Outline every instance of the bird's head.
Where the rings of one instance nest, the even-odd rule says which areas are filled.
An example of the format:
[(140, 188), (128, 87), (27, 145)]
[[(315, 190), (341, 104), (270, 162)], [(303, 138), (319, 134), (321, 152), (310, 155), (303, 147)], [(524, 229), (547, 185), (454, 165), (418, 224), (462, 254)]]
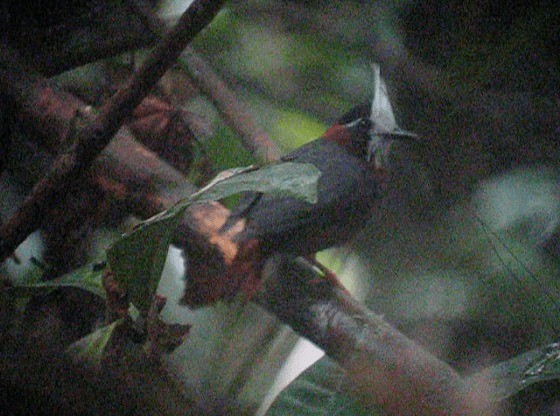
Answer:
[(338, 119), (336, 123), (324, 134), (325, 138), (334, 141), (348, 149), (353, 154), (364, 159), (369, 163), (373, 163), (376, 168), (385, 168), (388, 164), (391, 145), (395, 140), (408, 141), (414, 141), (419, 137), (415, 134), (401, 129), (396, 123), (392, 107), (388, 97), (386, 85), (380, 75), (380, 67), (375, 63), (373, 67), (374, 75), (374, 93), (371, 103), (365, 103), (355, 107)]

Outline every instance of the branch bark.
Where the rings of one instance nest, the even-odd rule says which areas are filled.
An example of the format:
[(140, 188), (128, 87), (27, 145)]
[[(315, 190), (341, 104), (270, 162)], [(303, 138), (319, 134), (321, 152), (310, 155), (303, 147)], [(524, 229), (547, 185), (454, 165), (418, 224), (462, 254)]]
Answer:
[(323, 348), (329, 356), (341, 366), (350, 382), (352, 391), (364, 405), (376, 408), (381, 405), (390, 415), (482, 415), (495, 413), (489, 402), (489, 386), (467, 386), (456, 371), (390, 325), (380, 316), (370, 311), (353, 299), (347, 292), (336, 287), (326, 280), (321, 280), (307, 262), (291, 259), (285, 256), (278, 256), (268, 261), (264, 295), (257, 302), (301, 335)]
[[(298, 262), (281, 260), (272, 261), (269, 271), (273, 277), (266, 282), (267, 291), (257, 302), (298, 332), (320, 346), (345, 369), (356, 393), (367, 404), (382, 404), (390, 414), (443, 415), (481, 414), (490, 412), (486, 406), (485, 396), (477, 394), (490, 387), (467, 386), (455, 371), (385, 322), (382, 318), (367, 310), (326, 281), (311, 285), (318, 278), (312, 271)], [(131, 138), (123, 130), (96, 160), (88, 178), (121, 200), (125, 200), (136, 213), (144, 216), (156, 214), (193, 190), (184, 177)], [(198, 205), (188, 212), (180, 228), (176, 242), (189, 253), (189, 270), (206, 276), (209, 282), (223, 279), (227, 247), (236, 243), (216, 231), (229, 214), (228, 210), (218, 204)], [(36, 117), (32, 124), (40, 129), (49, 125), (61, 126), (70, 125), (75, 111), (82, 111), (85, 105), (75, 98), (59, 93), (53, 85), (34, 75), (34, 85), (10, 85), (22, 94), (10, 97), (22, 108), (29, 108), (23, 115), (26, 120)], [(55, 144), (57, 137), (62, 144), (64, 128), (41, 129), (52, 137), (48, 143)], [(48, 111), (42, 114), (31, 110), (35, 99)], [(45, 119), (57, 120), (54, 124), (45, 123)], [(7, 87), (4, 83), (0, 83), (3, 92)], [(40, 101), (46, 97), (48, 104)]]
[(71, 182), (78, 180), (91, 163), (109, 142), (125, 120), (148, 93), (157, 81), (176, 60), (183, 49), (212, 19), (221, 7), (223, 0), (197, 0), (185, 11), (176, 25), (151, 53), (141, 67), (119, 91), (102, 107), (94, 121), (78, 131), (77, 136), (69, 148), (58, 157), (48, 175), (36, 184), (18, 212), (3, 226), (0, 235), (0, 260), (8, 257), (27, 236), (36, 229), (47, 211)]
[[(266, 163), (279, 160), (281, 155), (277, 146), (257, 124), (249, 113), (245, 104), (237, 98), (227, 85), (206, 61), (203, 57), (190, 47), (181, 54), (179, 62), (184, 68), (195, 85), (209, 98), (225, 120), (240, 137), (244, 145), (258, 161)], [(132, 4), (136, 12), (145, 24), (154, 35), (161, 37), (165, 35), (166, 24), (159, 18), (147, 4), (139, 0), (133, 0)]]

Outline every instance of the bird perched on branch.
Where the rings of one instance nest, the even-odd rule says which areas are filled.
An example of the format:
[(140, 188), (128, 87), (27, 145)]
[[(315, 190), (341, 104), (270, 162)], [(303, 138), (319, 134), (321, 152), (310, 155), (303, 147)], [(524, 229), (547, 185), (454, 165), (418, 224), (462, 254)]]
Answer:
[(282, 157), (282, 161), (314, 164), (322, 173), (318, 181), (318, 202), (313, 204), (294, 198), (263, 194), (248, 194), (232, 212), (223, 229), (241, 225), (242, 229), (235, 237), (238, 247), (237, 255), (229, 268), (228, 277), (223, 288), (214, 288), (220, 297), (230, 297), (240, 289), (250, 294), (258, 287), (259, 275), (265, 260), (272, 254), (279, 253), (307, 256), (324, 249), (345, 243), (361, 230), (372, 215), (372, 211), (378, 204), (386, 181), (390, 149), (393, 140), (414, 140), (416, 135), (401, 129), (397, 126), (385, 84), (380, 75), (379, 65), (373, 65), (375, 86), (372, 102), (357, 106), (341, 117), (319, 138)]

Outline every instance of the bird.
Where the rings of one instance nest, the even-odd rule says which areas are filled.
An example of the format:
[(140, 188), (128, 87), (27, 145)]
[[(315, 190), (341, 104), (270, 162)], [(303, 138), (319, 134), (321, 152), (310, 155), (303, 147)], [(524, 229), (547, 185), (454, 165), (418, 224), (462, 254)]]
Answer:
[(234, 236), (239, 249), (228, 273), (228, 279), (216, 293), (226, 290), (226, 298), (230, 297), (240, 289), (250, 297), (259, 285), (260, 274), (264, 260), (277, 253), (299, 256), (310, 256), (317, 252), (349, 241), (361, 230), (372, 215), (372, 211), (378, 206), (388, 179), (390, 149), (394, 140), (415, 141), (418, 135), (401, 129), (397, 124), (384, 81), (381, 77), (379, 65), (373, 63), (374, 85), (373, 99), (353, 108), (338, 119), (321, 137), (298, 148), (282, 157), (280, 162), (312, 163), (320, 172), (317, 187), (318, 201), (314, 204), (293, 197), (259, 193), (247, 194), (232, 211), (222, 230), (226, 230), (242, 222), (242, 230)]

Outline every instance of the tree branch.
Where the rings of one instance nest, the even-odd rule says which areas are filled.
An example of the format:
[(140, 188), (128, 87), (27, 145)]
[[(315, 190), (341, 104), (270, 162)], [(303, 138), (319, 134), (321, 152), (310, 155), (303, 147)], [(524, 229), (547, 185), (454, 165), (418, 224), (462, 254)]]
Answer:
[[(235, 96), (229, 87), (203, 58), (191, 48), (187, 48), (181, 55), (179, 62), (189, 75), (194, 84), (209, 98), (225, 120), (240, 137), (244, 145), (258, 161), (266, 163), (280, 160), (280, 151), (276, 145), (258, 125), (250, 114), (245, 104)], [(155, 36), (164, 36), (166, 24), (157, 16), (145, 2), (138, 0), (131, 0), (134, 10), (149, 29)]]
[(101, 109), (94, 121), (78, 132), (77, 136), (70, 147), (57, 158), (49, 174), (35, 185), (18, 212), (1, 228), (0, 259), (6, 259), (24, 239), (39, 226), (44, 214), (57, 199), (70, 182), (77, 180), (83, 172), (108, 143), (126, 119), (159, 79), (175, 61), (185, 47), (212, 19), (221, 7), (223, 0), (197, 0), (185, 11), (176, 25), (151, 53), (138, 71), (130, 79)]
[[(243, 143), (253, 154), (258, 161), (267, 162), (278, 160), (280, 156), (280, 152), (276, 145), (258, 125), (248, 111), (246, 105), (237, 99), (231, 90), (227, 85), (203, 58), (193, 48), (189, 48), (182, 55), (180, 62), (196, 85), (214, 104), (224, 119), (240, 137)], [(112, 28), (106, 29), (110, 34), (111, 41), (91, 42), (87, 49), (80, 45), (76, 46), (74, 41), (65, 43), (55, 52), (56, 59), (51, 58), (55, 51), (39, 47), (33, 49), (45, 51), (45, 55), (33, 56), (33, 62), (41, 72), (52, 74), (95, 60), (109, 57), (133, 47), (147, 46), (155, 40), (162, 37), (166, 34), (167, 23), (158, 18), (146, 2), (139, 0), (131, 0), (129, 6), (148, 30), (140, 30), (137, 23), (131, 27), (128, 35), (123, 37), (121, 33)], [(124, 13), (119, 8), (118, 13)]]
[(277, 256), (268, 262), (264, 295), (257, 301), (264, 307), (301, 335), (323, 348), (329, 356), (341, 366), (352, 385), (351, 389), (364, 405), (375, 407), (381, 405), (389, 414), (400, 415), (474, 415), (493, 414), (489, 405), (488, 386), (476, 386), (471, 392), (456, 371), (392, 327), (380, 316), (370, 311), (356, 301), (346, 292), (332, 285), (328, 280), (319, 280), (317, 274), (307, 262), (300, 260), (295, 261), (285, 256)]
[(249, 113), (244, 103), (237, 99), (224, 81), (219, 77), (205, 60), (190, 47), (181, 55), (180, 62), (196, 85), (205, 95), (209, 97), (225, 120), (238, 134), (246, 148), (250, 150), (257, 160), (263, 162), (271, 162), (280, 159), (280, 152), (277, 146), (257, 124)]

